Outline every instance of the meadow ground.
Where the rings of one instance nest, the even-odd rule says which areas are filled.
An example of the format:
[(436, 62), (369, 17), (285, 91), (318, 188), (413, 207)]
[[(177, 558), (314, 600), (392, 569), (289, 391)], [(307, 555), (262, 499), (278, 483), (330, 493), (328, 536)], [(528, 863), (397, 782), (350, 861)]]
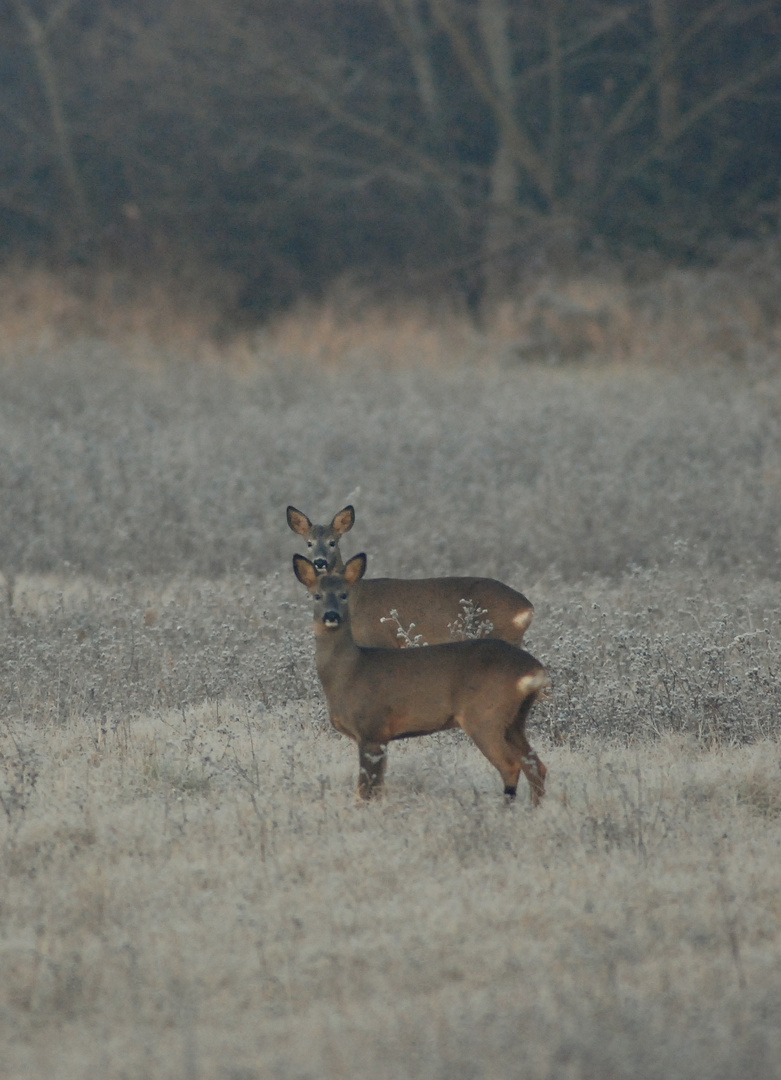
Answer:
[[(0, 563), (6, 586), (0, 610), (0, 1068), (4, 1077), (333, 1080), (369, 1076), (382, 1080), (768, 1079), (781, 1076), (781, 567), (781, 372), (776, 357), (673, 369), (618, 361), (560, 365), (512, 360), (391, 370), (355, 359), (328, 369), (269, 355), (235, 366), (134, 353), (86, 339), (68, 346), (10, 349), (0, 365)], [(308, 599), (289, 568), (296, 541), (284, 522), (288, 502), (322, 521), (350, 500), (358, 515), (345, 552), (367, 550), (370, 574), (486, 573), (523, 590), (537, 607), (527, 646), (551, 671), (554, 693), (532, 713), (529, 736), (549, 770), (547, 802), (532, 813), (525, 788), (515, 806), (503, 806), (499, 777), (467, 739), (454, 733), (392, 746), (385, 799), (355, 806), (356, 750), (330, 729), (314, 669)]]

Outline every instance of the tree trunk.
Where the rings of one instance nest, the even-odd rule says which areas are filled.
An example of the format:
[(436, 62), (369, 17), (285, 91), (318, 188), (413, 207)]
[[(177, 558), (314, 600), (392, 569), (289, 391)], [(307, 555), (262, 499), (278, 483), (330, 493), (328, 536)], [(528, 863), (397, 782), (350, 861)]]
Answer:
[[(485, 222), (483, 248), (483, 304), (488, 308), (508, 293), (514, 281), (514, 264), (517, 257), (518, 227), (518, 192), (520, 180), (520, 162), (509, 141), (511, 134), (499, 115), (496, 125), (497, 144), (490, 172), (490, 189)], [(512, 71), (512, 48), (509, 35), (509, 13), (506, 0), (479, 0), (478, 20), (482, 43), (488, 58), (492, 85), (503, 116), (511, 117), (515, 110), (515, 96)]]
[(83, 239), (90, 231), (90, 213), (86, 191), (80, 176), (73, 151), (70, 131), (65, 115), (60, 84), (55, 64), (50, 51), (48, 36), (54, 22), (63, 17), (71, 5), (69, 0), (65, 0), (57, 6), (45, 23), (36, 17), (24, 0), (14, 0), (18, 16), (25, 30), (47, 107), (54, 141), (54, 154), (59, 164), (72, 207), (75, 229), (69, 217), (57, 219), (55, 225), (63, 241), (68, 244), (74, 240), (74, 232), (79, 239)]

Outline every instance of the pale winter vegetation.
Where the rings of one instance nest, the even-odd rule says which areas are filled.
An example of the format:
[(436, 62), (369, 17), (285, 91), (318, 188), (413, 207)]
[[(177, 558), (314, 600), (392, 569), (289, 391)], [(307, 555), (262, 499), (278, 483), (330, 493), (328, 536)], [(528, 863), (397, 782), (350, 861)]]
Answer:
[[(537, 1078), (767, 1079), (781, 1076), (781, 691), (781, 379), (772, 320), (745, 338), (736, 364), (707, 308), (707, 292), (680, 278), (656, 319), (626, 304), (625, 363), (615, 342), (589, 361), (559, 364), (554, 320), (543, 356), (529, 360), (527, 315), (511, 308), (486, 332), (396, 318), (407, 356), (379, 318), (337, 328), (325, 311), (309, 313), (313, 339), (297, 358), (293, 321), (233, 347), (223, 365), (168, 348), (81, 338), (51, 348), (9, 335), (0, 373), (0, 563), (6, 586), (0, 609), (0, 1043), (4, 1077), (262, 1080)], [(391, 746), (384, 800), (355, 806), (356, 749), (330, 729), (314, 668), (309, 599), (292, 574), (288, 502), (324, 522), (349, 500), (358, 514), (343, 550), (368, 552), (370, 575), (495, 575), (529, 596), (537, 610), (525, 643), (550, 671), (554, 693), (532, 712), (528, 735), (549, 769), (545, 804), (532, 814), (525, 794), (507, 809), (494, 768), (457, 732)], [(688, 356), (689, 366), (661, 366), (663, 352)]]

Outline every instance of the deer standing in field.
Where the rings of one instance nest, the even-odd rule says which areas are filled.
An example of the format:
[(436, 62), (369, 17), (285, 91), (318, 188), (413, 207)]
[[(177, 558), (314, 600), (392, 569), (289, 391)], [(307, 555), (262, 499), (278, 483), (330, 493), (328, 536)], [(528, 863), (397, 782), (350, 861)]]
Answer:
[(366, 555), (358, 554), (339, 571), (319, 575), (313, 562), (301, 555), (293, 556), (294, 574), (313, 596), (317, 670), (325, 694), (333, 727), (359, 744), (358, 797), (368, 800), (382, 791), (389, 741), (461, 727), (501, 775), (507, 800), (514, 799), (521, 770), (528, 780), (533, 806), (543, 798), (546, 769), (526, 739), (525, 724), (533, 703), (550, 682), (544, 669), (529, 653), (501, 640), (483, 638), (402, 650), (360, 646), (354, 641), (351, 622), (351, 595), (366, 571)]
[[(525, 596), (497, 580), (480, 577), (444, 577), (421, 579), (376, 578), (356, 582), (350, 593), (352, 627), (355, 640), (365, 646), (399, 648), (404, 642), (398, 627), (414, 624), (417, 633), (429, 646), (452, 641), (450, 625), (455, 623), (459, 615), (459, 606), (465, 601), (470, 601), (485, 612), (493, 627), (486, 637), (501, 639), (519, 647), (534, 614), (534, 607)], [(293, 507), (287, 506), (287, 520), (290, 528), (305, 538), (316, 574), (340, 573), (345, 569), (339, 547), (339, 539), (351, 529), (355, 519), (354, 507), (347, 506), (335, 515), (330, 525), (313, 525), (307, 516)], [(397, 624), (387, 617), (392, 610), (396, 612)]]

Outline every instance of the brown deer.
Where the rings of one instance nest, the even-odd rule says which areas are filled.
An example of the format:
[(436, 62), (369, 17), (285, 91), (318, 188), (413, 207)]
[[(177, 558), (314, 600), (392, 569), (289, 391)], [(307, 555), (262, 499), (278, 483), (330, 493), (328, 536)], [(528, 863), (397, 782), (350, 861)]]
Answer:
[(298, 554), (293, 557), (294, 572), (313, 597), (317, 671), (325, 694), (333, 727), (359, 744), (358, 796), (368, 800), (382, 791), (388, 742), (461, 727), (501, 775), (507, 800), (514, 799), (521, 770), (528, 780), (533, 806), (543, 798), (546, 769), (526, 739), (525, 724), (533, 703), (550, 682), (544, 669), (529, 653), (501, 640), (483, 638), (402, 650), (358, 646), (354, 640), (351, 625), (351, 595), (365, 572), (366, 556), (360, 553), (349, 560), (342, 571), (319, 575), (312, 561)]
[[(461, 604), (470, 601), (485, 613), (492, 626), (486, 636), (520, 646), (534, 613), (533, 605), (525, 596), (497, 580), (480, 577), (445, 577), (418, 579), (376, 578), (357, 582), (349, 595), (354, 638), (360, 645), (376, 647), (402, 647), (405, 636), (398, 631), (413, 624), (417, 633), (429, 646), (453, 641), (450, 626), (458, 620)], [(349, 505), (335, 515), (330, 525), (313, 525), (307, 516), (290, 505), (287, 509), (287, 520), (291, 529), (306, 539), (310, 557), (318, 574), (343, 572), (344, 566), (339, 547), (339, 539), (352, 528), (355, 518), (354, 508)], [(389, 618), (391, 611), (396, 612), (396, 619)]]

